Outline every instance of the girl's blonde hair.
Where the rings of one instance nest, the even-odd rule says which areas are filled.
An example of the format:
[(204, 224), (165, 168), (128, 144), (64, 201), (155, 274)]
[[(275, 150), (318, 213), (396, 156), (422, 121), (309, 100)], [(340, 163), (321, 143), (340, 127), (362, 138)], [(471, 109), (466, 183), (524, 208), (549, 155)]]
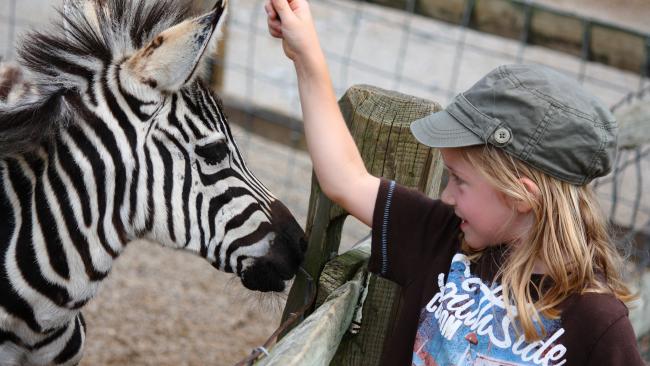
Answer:
[[(518, 323), (527, 341), (539, 340), (546, 334), (539, 317), (538, 312), (549, 318), (557, 318), (560, 314), (559, 305), (572, 294), (581, 294), (587, 292), (610, 293), (625, 302), (633, 300), (634, 296), (621, 278), (623, 262), (609, 235), (607, 222), (590, 186), (576, 186), (559, 180), (512, 157), (500, 149), (490, 146), (477, 146), (460, 149), (463, 157), (492, 183), (495, 189), (511, 199), (527, 202), (532, 208), (534, 222), (528, 234), (518, 239), (522, 245), (509, 245), (503, 262), (496, 276), (503, 287), (504, 300), (506, 304), (515, 304)], [(536, 258), (546, 266), (546, 272), (539, 285), (530, 285)], [(531, 180), (539, 187), (539, 195), (531, 194), (520, 181), (523, 176)], [(481, 256), (481, 252), (473, 251), (463, 241), (463, 250), (474, 260)]]

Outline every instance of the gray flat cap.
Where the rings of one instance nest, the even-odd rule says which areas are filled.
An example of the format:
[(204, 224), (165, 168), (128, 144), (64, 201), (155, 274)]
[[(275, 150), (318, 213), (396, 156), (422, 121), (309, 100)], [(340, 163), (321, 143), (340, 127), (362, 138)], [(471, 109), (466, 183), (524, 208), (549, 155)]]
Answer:
[(616, 154), (617, 126), (615, 119), (607, 107), (573, 80), (547, 67), (536, 65), (504, 65), (490, 72), (469, 89), (459, 95), (443, 110), (416, 121), (411, 126), (411, 131), (420, 142), (431, 147), (459, 147), (488, 144), (502, 148), (509, 154), (554, 177), (575, 185), (583, 185), (595, 178), (609, 173)]

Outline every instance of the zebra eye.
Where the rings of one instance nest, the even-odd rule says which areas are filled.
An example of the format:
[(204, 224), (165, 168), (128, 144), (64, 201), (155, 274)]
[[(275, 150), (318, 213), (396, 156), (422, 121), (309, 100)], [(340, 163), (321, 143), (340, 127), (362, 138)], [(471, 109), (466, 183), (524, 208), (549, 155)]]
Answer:
[(205, 159), (206, 163), (211, 165), (215, 165), (224, 159), (228, 155), (229, 151), (227, 144), (223, 141), (215, 141), (217, 142), (212, 142), (205, 145), (197, 146), (195, 148), (195, 153), (199, 156)]

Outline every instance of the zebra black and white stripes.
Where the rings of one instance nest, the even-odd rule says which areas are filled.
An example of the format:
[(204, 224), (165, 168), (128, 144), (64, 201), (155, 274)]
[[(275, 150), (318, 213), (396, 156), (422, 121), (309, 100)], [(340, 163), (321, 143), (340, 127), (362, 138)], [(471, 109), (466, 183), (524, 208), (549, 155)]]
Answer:
[(237, 274), (247, 288), (263, 291), (282, 291), (285, 281), (293, 277), (303, 257), (306, 245), (303, 231), (288, 211), (249, 171), (235, 143), (219, 100), (198, 78), (202, 57), (226, 8), (220, 0), (208, 14), (187, 20), (187, 8), (177, 1), (70, 0), (64, 4), (61, 23), (49, 32), (29, 34), (19, 51), (22, 70), (31, 87), (10, 103), (0, 103), (0, 365), (75, 365), (81, 358), (85, 334), (80, 309), (93, 297), (119, 255), (131, 240), (144, 238), (202, 255), (216, 268)]

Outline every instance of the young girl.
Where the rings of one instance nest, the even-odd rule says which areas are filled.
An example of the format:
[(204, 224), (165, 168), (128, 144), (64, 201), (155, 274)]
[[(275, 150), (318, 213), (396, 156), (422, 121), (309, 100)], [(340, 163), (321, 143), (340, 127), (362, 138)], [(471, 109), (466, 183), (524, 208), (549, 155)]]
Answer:
[(295, 64), (309, 151), (319, 183), (329, 197), (373, 229), (370, 269), (402, 286), (401, 311), (384, 347), (382, 365), (643, 365), (624, 303), (633, 297), (620, 278), (621, 261), (607, 233), (606, 222), (587, 183), (609, 172), (616, 146), (616, 124), (609, 111), (572, 81), (549, 69), (538, 66), (510, 65), (497, 68), (459, 96), (444, 110), (412, 123), (412, 132), (419, 141), (429, 146), (440, 148), (450, 179), (439, 201), (369, 174), (366, 170), (337, 105), (324, 59), (306, 0), (270, 0), (266, 5), (270, 35), (282, 39), (284, 51)]

